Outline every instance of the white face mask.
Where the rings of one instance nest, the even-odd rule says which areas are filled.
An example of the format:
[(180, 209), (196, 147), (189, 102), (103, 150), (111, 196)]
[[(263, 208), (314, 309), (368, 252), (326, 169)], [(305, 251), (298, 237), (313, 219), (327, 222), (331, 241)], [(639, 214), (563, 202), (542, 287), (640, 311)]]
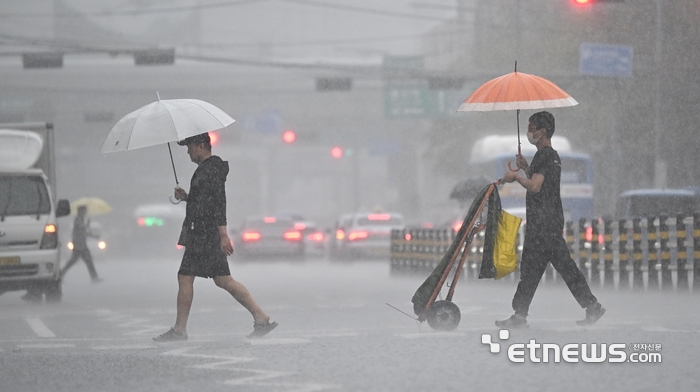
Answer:
[(533, 145), (537, 145), (538, 141), (539, 141), (540, 137), (536, 138), (533, 137), (534, 134), (531, 132), (527, 132), (527, 138), (529, 142)]

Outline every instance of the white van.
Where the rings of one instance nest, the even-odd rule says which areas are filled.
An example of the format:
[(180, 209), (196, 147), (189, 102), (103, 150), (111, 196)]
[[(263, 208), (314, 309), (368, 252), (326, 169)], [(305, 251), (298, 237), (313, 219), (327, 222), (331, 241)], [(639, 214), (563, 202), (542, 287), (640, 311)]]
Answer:
[(53, 153), (53, 127), (46, 123), (31, 123), (27, 124), (0, 124), (0, 293), (16, 290), (28, 290), (28, 299), (41, 300), (43, 294), (48, 302), (59, 302), (62, 295), (60, 273), (60, 248), (56, 218), (70, 214), (70, 206), (68, 200), (56, 200), (54, 186), (55, 173)]

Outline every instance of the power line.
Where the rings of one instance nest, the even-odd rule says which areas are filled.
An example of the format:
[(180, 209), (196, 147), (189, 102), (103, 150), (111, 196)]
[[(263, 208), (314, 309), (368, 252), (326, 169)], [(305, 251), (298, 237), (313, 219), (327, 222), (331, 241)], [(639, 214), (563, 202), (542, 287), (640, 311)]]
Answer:
[[(241, 47), (259, 47), (260, 45), (279, 46), (288, 47), (337, 45), (363, 43), (368, 43), (420, 39), (425, 36), (422, 34), (414, 34), (410, 35), (404, 35), (377, 37), (370, 37), (350, 39), (326, 40), (293, 41), (273, 42), (266, 42), (264, 41), (252, 43), (245, 43), (241, 42), (235, 43), (223, 43), (201, 44), (202, 43), (191, 44), (186, 42), (181, 45), (208, 48)], [(463, 34), (466, 30), (460, 29), (444, 31), (433, 33), (431, 35), (446, 36)]]
[(459, 23), (456, 20), (430, 16), (407, 13), (362, 7), (328, 3), (312, 0), (278, 0), (285, 2), (317, 7), (349, 11), (379, 16), (384, 16), (418, 20), (429, 20), (453, 23)]
[(188, 6), (165, 7), (161, 8), (133, 10), (111, 11), (79, 12), (52, 12), (30, 13), (0, 13), (0, 19), (29, 18), (71, 18), (94, 17), (131, 16), (139, 16), (153, 14), (173, 13), (200, 10), (231, 7), (236, 6), (245, 5), (253, 3), (267, 2), (272, 0), (237, 0), (235, 1), (228, 1), (213, 3)]

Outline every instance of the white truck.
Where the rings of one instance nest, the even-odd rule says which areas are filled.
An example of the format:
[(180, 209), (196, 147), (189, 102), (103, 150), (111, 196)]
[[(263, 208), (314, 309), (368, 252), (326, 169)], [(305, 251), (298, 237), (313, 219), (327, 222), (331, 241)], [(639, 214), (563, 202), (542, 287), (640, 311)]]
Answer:
[(0, 124), (0, 293), (17, 290), (28, 290), (25, 299), (41, 301), (43, 294), (48, 302), (59, 302), (62, 296), (60, 270), (60, 248), (57, 218), (70, 214), (70, 205), (68, 200), (57, 200), (55, 187), (56, 183), (53, 124), (40, 123), (10, 123)]

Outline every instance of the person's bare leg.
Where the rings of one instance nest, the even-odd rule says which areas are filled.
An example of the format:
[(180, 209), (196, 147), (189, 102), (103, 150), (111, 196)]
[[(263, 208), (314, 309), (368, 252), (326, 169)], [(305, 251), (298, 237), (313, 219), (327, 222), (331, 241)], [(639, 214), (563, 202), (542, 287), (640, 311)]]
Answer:
[(270, 317), (261, 309), (245, 286), (228, 275), (229, 276), (220, 276), (214, 277), (215, 284), (228, 292), (252, 314), (255, 323), (265, 323), (269, 321)]
[(186, 328), (190, 310), (193, 299), (193, 283), (195, 278), (194, 276), (178, 275), (178, 282), (179, 286), (177, 298), (177, 313), (175, 326), (173, 328), (175, 331), (186, 335), (187, 333)]

